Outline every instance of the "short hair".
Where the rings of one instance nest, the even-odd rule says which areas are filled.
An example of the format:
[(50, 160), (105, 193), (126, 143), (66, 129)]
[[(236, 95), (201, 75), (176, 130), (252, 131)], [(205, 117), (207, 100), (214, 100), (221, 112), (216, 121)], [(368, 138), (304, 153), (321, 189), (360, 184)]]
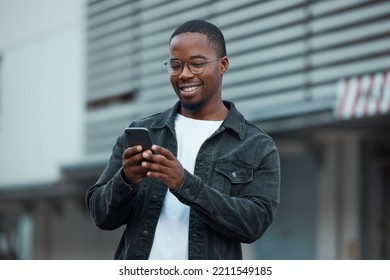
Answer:
[(221, 31), (218, 27), (211, 23), (203, 20), (191, 20), (184, 23), (177, 28), (172, 34), (170, 38), (169, 45), (173, 38), (178, 35), (185, 33), (200, 33), (206, 35), (210, 44), (215, 50), (217, 54), (220, 58), (226, 55), (226, 46), (224, 37)]

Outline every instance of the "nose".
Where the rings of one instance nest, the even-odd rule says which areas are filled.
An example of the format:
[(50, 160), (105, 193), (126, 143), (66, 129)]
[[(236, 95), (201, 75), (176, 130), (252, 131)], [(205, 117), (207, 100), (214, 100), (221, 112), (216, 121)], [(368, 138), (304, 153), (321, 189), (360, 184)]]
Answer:
[(193, 76), (194, 75), (190, 70), (187, 62), (185, 62), (183, 66), (182, 73), (181, 71), (180, 77), (181, 79), (185, 79)]

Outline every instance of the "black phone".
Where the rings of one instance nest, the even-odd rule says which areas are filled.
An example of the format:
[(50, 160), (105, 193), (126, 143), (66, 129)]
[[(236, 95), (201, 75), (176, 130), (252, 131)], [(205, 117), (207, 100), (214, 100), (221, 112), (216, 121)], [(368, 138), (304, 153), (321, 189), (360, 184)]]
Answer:
[(152, 142), (150, 134), (147, 128), (141, 127), (127, 127), (129, 128), (125, 128), (125, 133), (127, 141), (128, 147), (136, 146), (137, 145), (141, 145), (143, 148), (143, 150), (151, 149), (152, 145)]

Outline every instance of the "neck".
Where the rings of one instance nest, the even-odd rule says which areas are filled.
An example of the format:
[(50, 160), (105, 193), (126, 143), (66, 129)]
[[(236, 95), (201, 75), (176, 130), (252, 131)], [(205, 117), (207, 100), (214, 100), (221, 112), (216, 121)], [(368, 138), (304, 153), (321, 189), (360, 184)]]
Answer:
[(207, 108), (205, 107), (201, 109), (197, 110), (192, 110), (186, 109), (186, 107), (182, 105), (181, 105), (179, 113), (184, 116), (188, 118), (196, 119), (201, 120), (207, 120), (220, 121), (225, 119), (229, 112), (228, 108), (224, 105), (222, 101), (220, 103), (216, 104)]

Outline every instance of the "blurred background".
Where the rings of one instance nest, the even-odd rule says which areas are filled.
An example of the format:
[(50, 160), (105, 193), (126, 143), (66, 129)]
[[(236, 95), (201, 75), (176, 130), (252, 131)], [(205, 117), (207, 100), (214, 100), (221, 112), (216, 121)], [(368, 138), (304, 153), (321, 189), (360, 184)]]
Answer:
[(116, 138), (134, 119), (165, 110), (176, 101), (163, 62), (169, 58), (168, 41), (173, 30), (184, 21), (197, 18), (209, 20), (221, 28), (225, 35), (230, 63), (230, 68), (224, 79), (223, 98), (234, 102), (247, 119), (255, 123), (274, 138), (280, 151), (282, 172), (281, 204), (273, 224), (259, 241), (244, 246), (244, 259), (390, 259), (390, 1), (366, 1), (356, 0), (324, 1), (296, 0), (282, 1), (224, 0), (172, 1), (162, 0), (0, 0), (0, 259), (112, 259), (123, 230), (103, 231), (95, 227), (85, 208), (85, 191), (96, 181), (107, 161)]

